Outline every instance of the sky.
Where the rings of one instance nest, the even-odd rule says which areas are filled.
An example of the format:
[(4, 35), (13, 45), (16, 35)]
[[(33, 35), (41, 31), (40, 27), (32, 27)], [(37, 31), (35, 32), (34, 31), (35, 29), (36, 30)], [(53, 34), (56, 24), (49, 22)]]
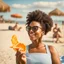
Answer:
[[(61, 9), (59, 10), (64, 11), (64, 0), (3, 0), (4, 2), (8, 4), (11, 8), (11, 11), (9, 12), (4, 13), (0, 13), (1, 16), (2, 14), (5, 19), (11, 19), (22, 21), (26, 21), (26, 17), (28, 13), (29, 12), (30, 12), (37, 9), (38, 11), (38, 9), (43, 11), (44, 12), (48, 14), (48, 13), (56, 8)], [(13, 13), (17, 13), (22, 15), (24, 17), (20, 19), (18, 19), (12, 18), (11, 15), (11, 14), (15, 14)], [(56, 17), (51, 17), (54, 19), (62, 19), (63, 21), (63, 17), (58, 17), (60, 18)]]

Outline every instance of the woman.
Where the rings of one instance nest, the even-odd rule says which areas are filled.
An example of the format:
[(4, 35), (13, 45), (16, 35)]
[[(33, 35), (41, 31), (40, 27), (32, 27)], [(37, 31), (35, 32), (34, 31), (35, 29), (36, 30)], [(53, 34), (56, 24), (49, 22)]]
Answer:
[[(32, 44), (31, 44), (27, 46), (27, 50), (26, 55), (22, 52), (20, 52), (18, 51), (16, 55), (17, 61), (18, 62), (20, 62), (17, 64), (61, 64), (58, 53), (57, 52), (54, 47), (50, 45), (50, 46), (44, 44), (42, 40), (42, 37), (48, 33), (51, 29), (53, 25), (52, 19), (46, 14), (43, 12), (39, 10), (34, 10), (36, 11), (31, 12), (27, 15), (27, 19), (26, 28), (27, 31), (31, 41), (32, 41)], [(25, 63), (22, 63), (23, 62)]]

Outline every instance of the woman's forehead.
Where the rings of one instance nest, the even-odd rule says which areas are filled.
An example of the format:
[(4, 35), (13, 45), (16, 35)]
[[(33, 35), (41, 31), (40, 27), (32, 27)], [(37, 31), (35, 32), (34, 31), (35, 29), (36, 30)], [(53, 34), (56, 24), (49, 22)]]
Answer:
[(32, 21), (29, 26), (41, 26), (39, 22), (35, 21)]

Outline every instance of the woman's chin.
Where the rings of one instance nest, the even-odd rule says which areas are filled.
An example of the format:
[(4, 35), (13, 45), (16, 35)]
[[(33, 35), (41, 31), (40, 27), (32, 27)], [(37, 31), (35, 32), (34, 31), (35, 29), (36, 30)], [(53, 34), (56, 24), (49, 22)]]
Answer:
[(35, 41), (37, 39), (34, 38), (30, 38), (31, 41)]

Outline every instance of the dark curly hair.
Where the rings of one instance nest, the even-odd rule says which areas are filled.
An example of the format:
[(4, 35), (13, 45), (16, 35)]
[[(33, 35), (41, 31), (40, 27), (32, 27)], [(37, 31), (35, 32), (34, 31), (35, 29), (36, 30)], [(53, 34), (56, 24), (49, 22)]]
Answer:
[(36, 11), (30, 12), (29, 13), (26, 18), (27, 18), (26, 25), (29, 26), (29, 24), (33, 21), (39, 22), (41, 25), (42, 26), (42, 30), (46, 31), (45, 32), (46, 35), (49, 31), (50, 31), (52, 26), (53, 26), (53, 22), (51, 18), (49, 17), (51, 16), (49, 16), (43, 12), (39, 10), (34, 10)]

